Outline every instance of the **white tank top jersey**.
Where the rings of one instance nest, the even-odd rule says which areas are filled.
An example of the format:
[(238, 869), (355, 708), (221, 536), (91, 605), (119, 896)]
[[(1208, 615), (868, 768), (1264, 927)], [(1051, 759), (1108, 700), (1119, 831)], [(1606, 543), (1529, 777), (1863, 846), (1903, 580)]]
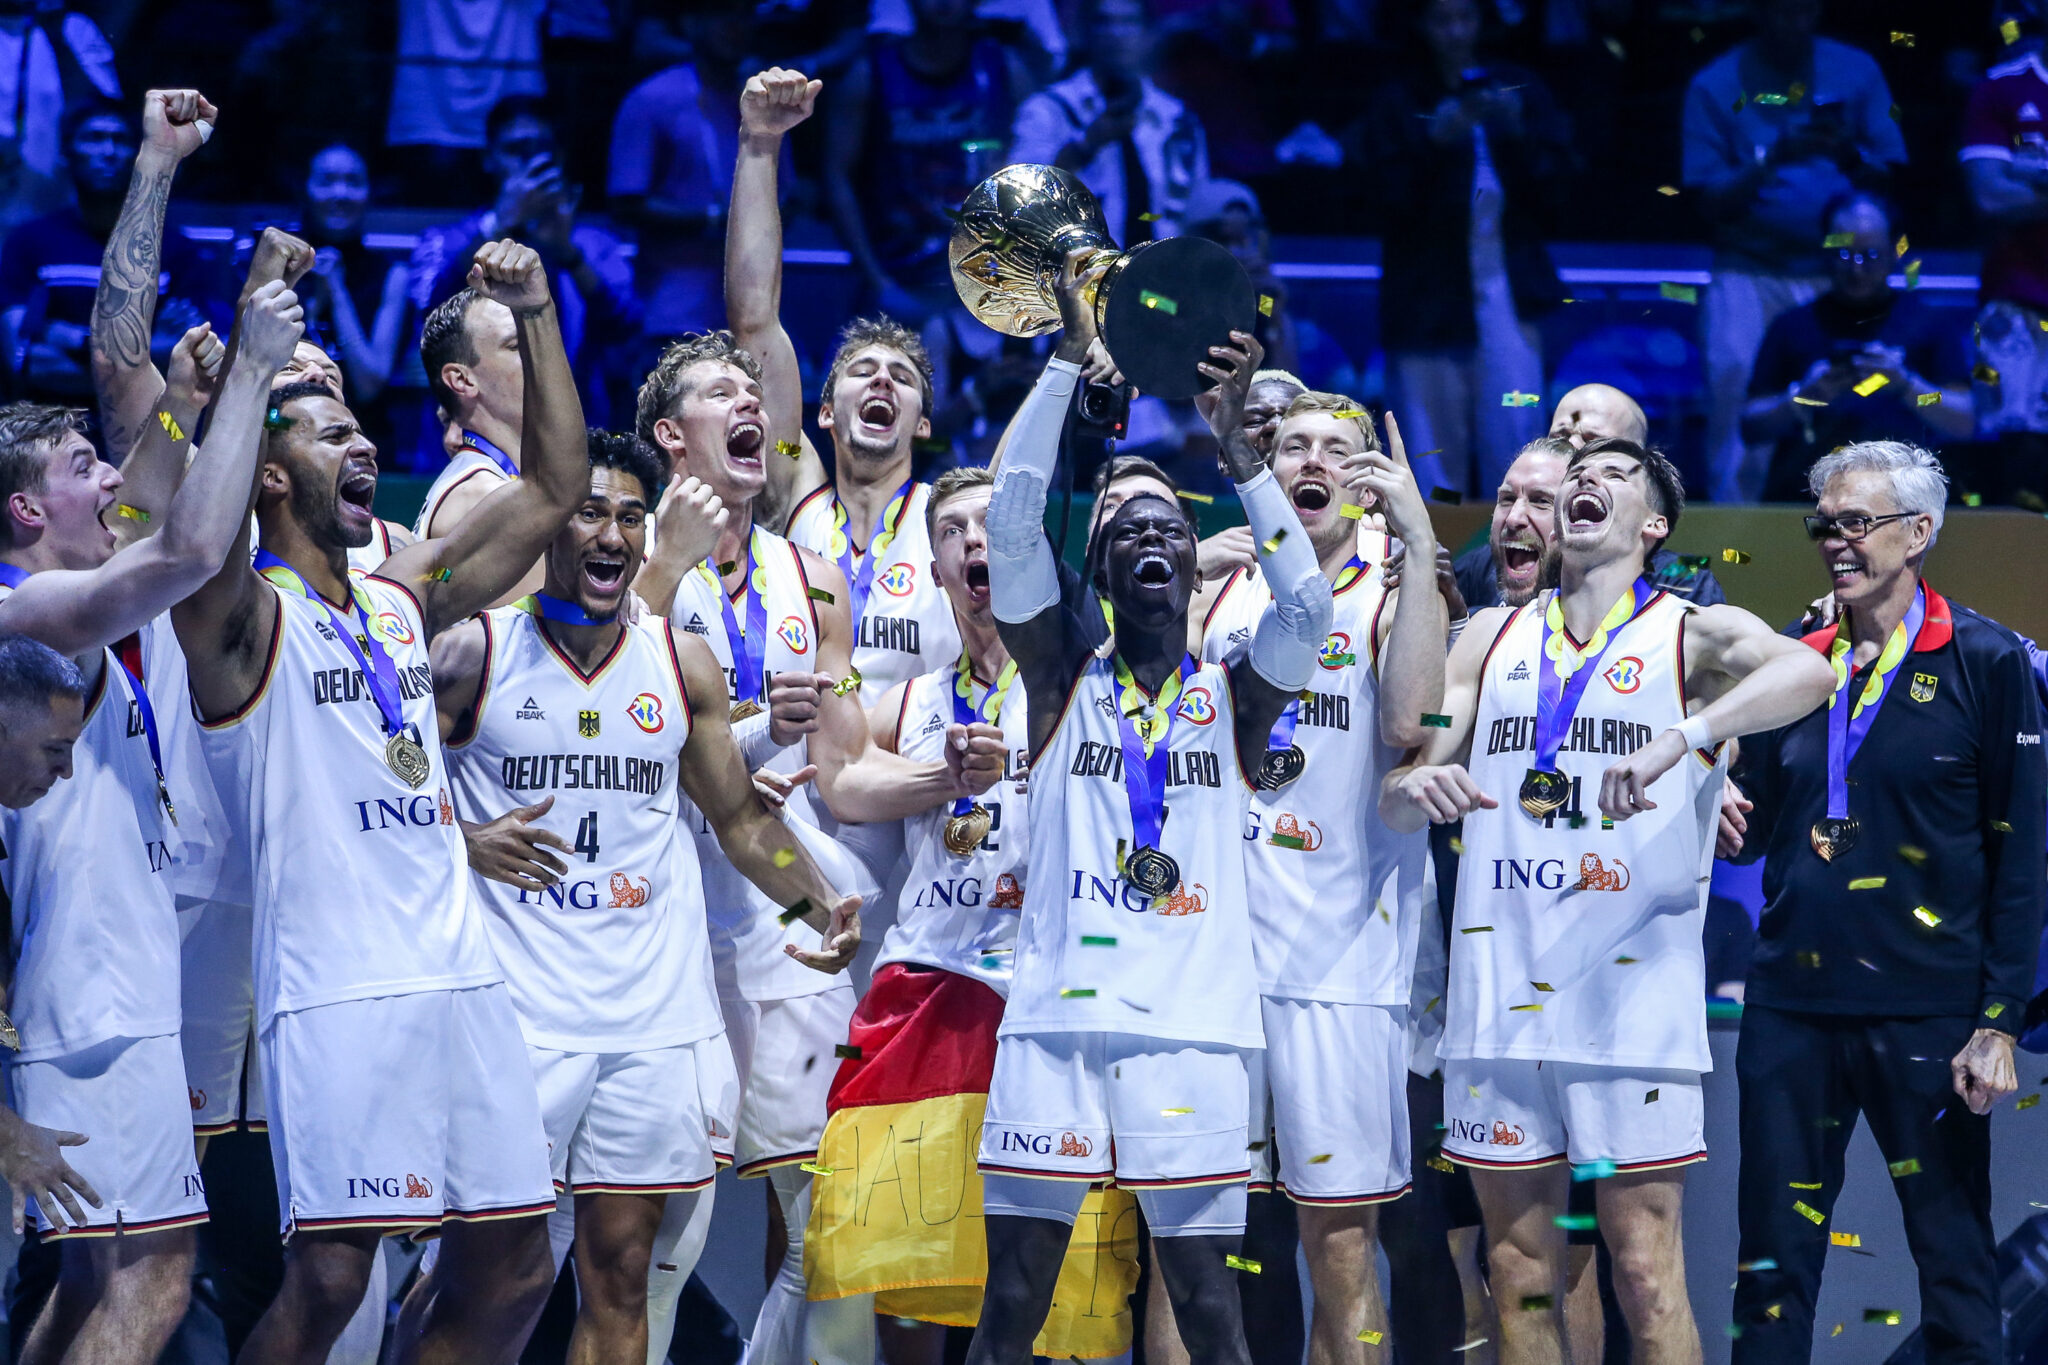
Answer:
[[(702, 873), (714, 963), (721, 992), (751, 1001), (770, 1001), (818, 994), (841, 983), (841, 979), (798, 964), (784, 953), (785, 943), (816, 951), (823, 945), (820, 933), (800, 920), (780, 924), (783, 908), (764, 895), (727, 861), (706, 819), (686, 796), (681, 799), (686, 825), (694, 840)], [(747, 593), (759, 593), (765, 605), (767, 636), (762, 656), (762, 696), (765, 709), (766, 679), (780, 672), (816, 672), (820, 631), (800, 557), (793, 544), (757, 526), (750, 532), (756, 568)], [(726, 672), (728, 690), (737, 696), (733, 643), (728, 637), (719, 601), (724, 588), (704, 568), (684, 575), (669, 617), (676, 629), (702, 637)], [(798, 788), (784, 808), (787, 819), (816, 824), (807, 786)], [(766, 765), (776, 771), (793, 772), (806, 764), (806, 746), (796, 744)], [(747, 599), (731, 602), (735, 624), (746, 627)]]
[(354, 582), (370, 599), (372, 625), (396, 667), (406, 731), (425, 749), (431, 768), (421, 788), (411, 788), (388, 767), (382, 716), (326, 604), (277, 587), (277, 626), (257, 692), (241, 710), (202, 726), (202, 744), (228, 819), (249, 837), (255, 916), (253, 975), (259, 1029), (275, 1015), (337, 1002), (483, 985), (502, 980), (469, 892), (466, 854), (438, 732), (426, 633), (419, 604), (408, 589), (387, 580), (370, 576)]
[(1113, 660), (1091, 657), (1080, 672), (1050, 739), (1031, 762), (1032, 838), (1025, 881), (1026, 899), (1003, 1035), (1093, 1030), (1257, 1049), (1264, 1044), (1252, 948), (1242, 832), (1250, 791), (1238, 766), (1230, 685), (1223, 666), (1206, 662), (1188, 677), (1174, 711), (1161, 847), (1179, 866), (1181, 880), (1156, 906), (1118, 872), (1119, 841), (1131, 849), (1134, 823), (1123, 774)]
[[(977, 801), (990, 813), (990, 830), (968, 857), (949, 851), (942, 835), (954, 812), (951, 801), (903, 822), (911, 868), (897, 900), (895, 923), (888, 929), (876, 966), (897, 962), (924, 964), (974, 978), (1007, 996), (1023, 895), (1029, 829), (1025, 776), (1029, 742), (1024, 683), (1013, 675), (996, 715), (1006, 746), (1004, 777)], [(897, 751), (906, 758), (925, 763), (943, 760), (946, 731), (953, 722), (957, 665), (931, 672), (908, 683), (895, 724)], [(978, 715), (987, 705), (988, 679), (974, 678), (969, 703)]]
[(1464, 821), (1442, 1057), (1509, 1058), (1709, 1071), (1702, 934), (1722, 783), (1722, 755), (1690, 754), (1647, 789), (1656, 807), (1603, 830), (1597, 797), (1605, 769), (1684, 720), (1683, 600), (1662, 592), (1611, 638), (1590, 679), (1556, 762), (1572, 786), (1565, 807), (1540, 820), (1525, 813), (1516, 797), (1533, 760), (1544, 615), (1550, 593), (1516, 611), (1485, 656), (1468, 772), (1500, 808), (1474, 811)]
[(23, 1044), (15, 1060), (32, 1061), (72, 1054), (114, 1037), (154, 1037), (177, 1033), (180, 1027), (179, 934), (170, 877), (174, 831), (164, 811), (140, 709), (127, 674), (111, 650), (104, 650), (101, 677), (87, 697), (87, 719), (73, 750), (73, 773), (27, 810), (0, 809), (0, 885), (13, 905), (14, 984), (8, 1008)]
[[(853, 661), (862, 676), (865, 695), (876, 699), (896, 685), (957, 661), (961, 645), (950, 602), (932, 576), (933, 553), (925, 520), (931, 485), (915, 482), (906, 497), (889, 505), (875, 540), (882, 542), (857, 630)], [(841, 566), (841, 555), (849, 553), (845, 510), (828, 484), (805, 498), (790, 515), (789, 540), (844, 568), (851, 592), (866, 555), (853, 549), (849, 563)]]
[(413, 528), (414, 537), (419, 540), (429, 539), (428, 528), (442, 504), (456, 487), (474, 478), (484, 479), (488, 487), (493, 488), (508, 480), (500, 467), (492, 458), (473, 446), (464, 445), (431, 483)]
[[(1254, 791), (1244, 832), (1247, 876), (1259, 890), (1249, 908), (1261, 991), (1268, 996), (1403, 1008), (1408, 1002), (1424, 898), (1427, 833), (1397, 835), (1378, 818), (1379, 781), (1403, 756), (1380, 740), (1376, 644), (1381, 619), (1393, 609), (1376, 562), (1336, 591), (1332, 629), (1321, 650), (1319, 666), (1297, 708), (1293, 741), (1308, 759), (1300, 777), (1277, 791)], [(1235, 572), (1212, 607), (1204, 628), (1204, 659), (1220, 661), (1244, 649), (1272, 598), (1259, 569)]]
[(470, 733), (452, 738), (447, 749), (459, 812), (482, 821), (553, 796), (556, 804), (537, 822), (572, 844), (567, 876), (546, 891), (528, 892), (472, 874), (470, 881), (528, 1041), (544, 1048), (580, 1052), (626, 1052), (678, 1046), (722, 1031), (712, 977), (697, 856), (679, 821), (678, 759), (693, 722), (668, 622), (657, 619), (623, 631), (618, 646), (587, 678), (547, 635), (538, 618), (514, 606), (485, 612), (486, 660)]
[(372, 518), (372, 538), (367, 546), (351, 548), (346, 552), (351, 572), (374, 573), (393, 552), (388, 530), (382, 518)]
[(177, 807), (178, 821), (172, 832), (176, 863), (169, 873), (172, 890), (181, 901), (214, 901), (248, 906), (251, 896), (246, 840), (229, 822), (214, 785), (201, 742), (200, 725), (192, 707), (187, 663), (166, 615), (143, 634), (146, 686), (156, 711), (167, 779)]

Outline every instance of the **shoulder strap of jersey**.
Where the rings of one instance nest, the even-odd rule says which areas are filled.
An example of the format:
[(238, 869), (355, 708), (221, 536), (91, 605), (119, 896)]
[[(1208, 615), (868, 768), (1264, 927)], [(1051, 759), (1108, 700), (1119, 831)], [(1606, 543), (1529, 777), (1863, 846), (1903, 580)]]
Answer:
[(828, 481), (820, 485), (802, 498), (791, 510), (785, 524), (786, 538), (793, 541), (797, 532), (799, 520), (808, 512), (814, 501), (822, 497), (829, 499), (834, 496), (834, 486)]
[(672, 623), (666, 617), (660, 621), (662, 644), (665, 650), (667, 663), (671, 669), (677, 695), (682, 705), (686, 735), (694, 729), (694, 710), (686, 682)]
[(1249, 571), (1242, 565), (1233, 569), (1214, 599), (1204, 617), (1202, 624), (1202, 634), (1205, 639), (1212, 627), (1220, 610), (1233, 591), (1249, 579)]
[(470, 706), (457, 722), (443, 746), (451, 749), (460, 748), (473, 741), (480, 729), (486, 703), (491, 692), (493, 671), (499, 656), (496, 634), (495, 611), (485, 611), (477, 615), (484, 634), (484, 652), (479, 671), (478, 691)]

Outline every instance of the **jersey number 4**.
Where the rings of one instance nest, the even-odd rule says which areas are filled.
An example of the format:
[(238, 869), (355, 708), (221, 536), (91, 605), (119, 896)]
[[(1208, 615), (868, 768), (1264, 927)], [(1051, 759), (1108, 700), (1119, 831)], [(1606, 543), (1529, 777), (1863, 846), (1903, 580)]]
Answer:
[(580, 821), (573, 849), (577, 853), (583, 854), (587, 862), (594, 863), (600, 850), (597, 813), (593, 810), (585, 815)]

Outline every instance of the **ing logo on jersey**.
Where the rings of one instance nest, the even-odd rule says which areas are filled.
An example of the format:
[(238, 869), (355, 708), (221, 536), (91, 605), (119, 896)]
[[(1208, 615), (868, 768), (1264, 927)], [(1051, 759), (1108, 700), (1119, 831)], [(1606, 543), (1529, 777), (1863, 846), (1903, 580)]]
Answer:
[(915, 590), (915, 573), (914, 566), (908, 563), (898, 563), (877, 575), (875, 582), (893, 597), (902, 597), (910, 595)]
[(1345, 632), (1332, 632), (1325, 640), (1319, 652), (1319, 664), (1323, 669), (1334, 671), (1356, 663), (1356, 657), (1350, 637)]
[(416, 636), (402, 616), (389, 612), (381, 612), (371, 618), (375, 633), (390, 642), (401, 645), (410, 645), (415, 642)]
[(1278, 818), (1272, 833), (1266, 841), (1271, 845), (1312, 853), (1321, 847), (1323, 839), (1319, 826), (1312, 820), (1308, 821), (1306, 830), (1299, 824), (1295, 815), (1283, 812)]
[(1206, 726), (1213, 722), (1217, 713), (1213, 698), (1208, 688), (1199, 686), (1185, 690), (1177, 710), (1179, 716), (1194, 724)]
[(612, 897), (609, 909), (638, 908), (646, 905), (651, 889), (650, 881), (644, 876), (637, 878), (638, 886), (633, 885), (636, 879), (622, 872), (612, 872), (609, 878), (609, 887)]
[(1165, 916), (1182, 916), (1207, 912), (1207, 886), (1198, 883), (1190, 890), (1187, 883), (1181, 881), (1169, 895), (1163, 898), (1156, 913)]
[(661, 700), (650, 693), (642, 692), (625, 709), (626, 713), (643, 732), (651, 734), (659, 732), (664, 726), (663, 710)]
[(1633, 656), (1626, 656), (1618, 659), (1602, 674), (1616, 692), (1624, 695), (1634, 693), (1641, 684), (1644, 667), (1643, 660)]
[(1612, 870), (1605, 866), (1600, 856), (1594, 853), (1586, 853), (1581, 858), (1579, 879), (1573, 890), (1618, 891), (1626, 889), (1630, 881), (1628, 868), (1619, 859), (1615, 859)]
[(777, 634), (792, 651), (800, 654), (806, 652), (808, 647), (807, 635), (802, 620), (793, 614), (784, 618), (777, 629)]

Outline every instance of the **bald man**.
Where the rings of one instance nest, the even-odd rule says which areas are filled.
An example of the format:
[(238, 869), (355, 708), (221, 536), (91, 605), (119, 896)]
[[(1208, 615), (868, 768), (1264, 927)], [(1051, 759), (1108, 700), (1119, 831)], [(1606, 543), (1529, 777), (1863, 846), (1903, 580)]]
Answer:
[(1567, 440), (1576, 449), (1589, 441), (1604, 438), (1626, 439), (1641, 445), (1649, 444), (1647, 418), (1638, 403), (1623, 391), (1605, 384), (1591, 383), (1575, 387), (1562, 398), (1554, 411), (1548, 435)]

